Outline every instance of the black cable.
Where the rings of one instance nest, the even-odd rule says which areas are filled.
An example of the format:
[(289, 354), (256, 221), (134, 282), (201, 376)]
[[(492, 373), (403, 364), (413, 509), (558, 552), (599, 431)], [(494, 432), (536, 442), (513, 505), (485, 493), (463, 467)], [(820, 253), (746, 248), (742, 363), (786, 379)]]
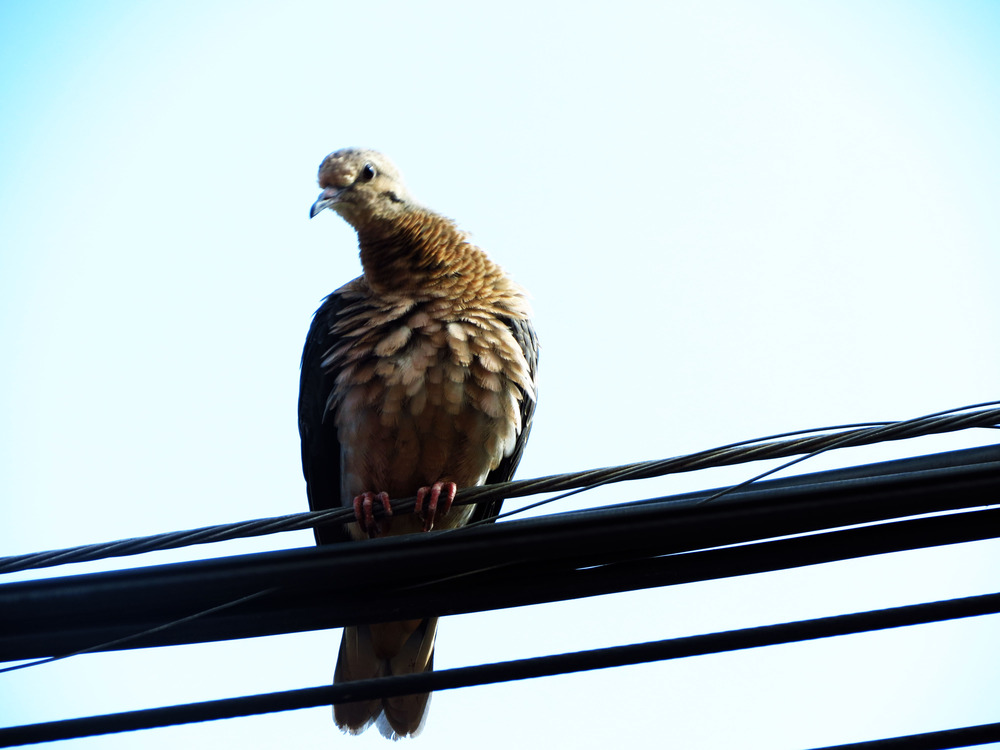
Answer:
[(204, 702), (4, 728), (0, 730), (0, 748), (227, 718), (316, 707), (331, 704), (488, 684), (631, 665), (775, 645), (1000, 613), (1000, 593), (978, 596), (673, 639), (481, 665)]
[(987, 724), (884, 739), (817, 748), (813, 750), (946, 750), (952, 748), (960, 748), (971, 747), (1000, 741), (1000, 723)]
[[(904, 550), (985, 539), (1000, 536), (1000, 508), (990, 507), (1000, 492), (1000, 445), (776, 480), (731, 494), (708, 505), (698, 503), (706, 492), (476, 528), (460, 535), (440, 532), (97, 573), (0, 584), (0, 662), (64, 654), (133, 636), (127, 647), (149, 647), (313, 630), (353, 624), (488, 610), (788, 568)], [(165, 630), (159, 626), (265, 589), (273, 593)], [(364, 582), (380, 580), (378, 592)]]

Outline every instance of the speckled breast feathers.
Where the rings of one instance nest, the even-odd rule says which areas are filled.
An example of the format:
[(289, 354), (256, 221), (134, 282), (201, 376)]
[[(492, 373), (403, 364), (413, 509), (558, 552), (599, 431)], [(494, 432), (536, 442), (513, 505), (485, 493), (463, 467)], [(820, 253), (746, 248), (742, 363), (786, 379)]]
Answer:
[[(534, 398), (534, 386), (527, 359), (504, 319), (526, 316), (523, 301), (506, 293), (500, 304), (488, 299), (462, 299), (398, 293), (375, 295), (361, 278), (339, 290), (345, 304), (333, 330), (340, 342), (325, 355), (322, 365), (337, 375), (327, 403), (327, 418), (334, 418), (343, 449), (341, 481), (344, 500), (373, 487), (394, 496), (408, 496), (418, 487), (441, 481), (453, 481), (460, 487), (480, 484), (513, 450), (522, 428), (521, 401)], [(465, 521), (457, 508), (449, 525)]]

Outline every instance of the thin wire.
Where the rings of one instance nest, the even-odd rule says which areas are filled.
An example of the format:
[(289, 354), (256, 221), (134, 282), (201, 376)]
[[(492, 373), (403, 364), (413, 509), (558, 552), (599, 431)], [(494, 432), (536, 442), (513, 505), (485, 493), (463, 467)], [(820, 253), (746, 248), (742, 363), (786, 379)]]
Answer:
[[(610, 474), (607, 478), (516, 509), (499, 514), (495, 517), (484, 519), (460, 528), (467, 528), (514, 516), (527, 511), (535, 509), (608, 484), (630, 479), (627, 471), (620, 474)], [(820, 428), (810, 428), (732, 443), (710, 450), (717, 452), (801, 435), (838, 430), (851, 430), (872, 427), (887, 426), (890, 422), (866, 422)], [(730, 492), (748, 485), (793, 464), (811, 457), (822, 451), (817, 451), (796, 459), (776, 468), (758, 475), (740, 484), (725, 489), (699, 502), (707, 502)]]
[[(704, 504), (715, 500), (730, 493), (744, 488), (758, 481), (820, 454), (844, 445), (844, 441), (835, 441), (831, 444), (804, 455), (800, 456), (735, 485), (723, 489), (706, 498), (699, 500), (697, 504)], [(913, 422), (919, 422), (941, 416), (947, 415), (961, 410), (948, 410), (927, 415), (908, 421)], [(881, 429), (891, 427), (894, 423), (870, 423), (872, 427), (872, 432), (876, 433)], [(996, 425), (986, 425), (994, 430), (1000, 428)], [(903, 425), (904, 421), (896, 424)], [(973, 406), (964, 408), (977, 408)]]
[[(703, 453), (716, 453), (792, 437), (820, 432), (844, 431), (851, 430), (841, 441), (835, 440), (829, 444), (722, 490), (697, 502), (704, 504), (715, 500), (734, 491), (742, 489), (760, 480), (820, 454), (838, 447), (846, 447), (860, 436), (867, 434), (875, 434), (881, 429), (921, 422), (930, 419), (972, 409), (996, 405), (1000, 400), (951, 409), (900, 422), (869, 422), (819, 428), (813, 428), (777, 434), (766, 437), (741, 441), (710, 450)], [(622, 467), (622, 471), (611, 473), (602, 480), (498, 515), (493, 518), (481, 520), (461, 528), (467, 528), (516, 515), (600, 486), (632, 478), (631, 467)], [(999, 425), (983, 425), (990, 428), (1000, 429)], [(704, 454), (691, 454), (695, 456)]]
[[(1000, 409), (995, 408), (1000, 401), (992, 401), (947, 410), (906, 421), (867, 423), (861, 428), (816, 428), (787, 433), (778, 436), (808, 435), (840, 429), (837, 433), (784, 441), (771, 437), (748, 440), (684, 456), (466, 489), (460, 491), (454, 504), (461, 505), (563, 490), (571, 491), (503, 515), (504, 517), (562, 499), (576, 493), (614, 482), (655, 477), (675, 473), (805, 453), (797, 462), (830, 449), (903, 439), (976, 427), (996, 427), (1000, 420)], [(0, 558), (0, 573), (4, 573), (171, 549), (198, 544), (304, 529), (327, 523), (347, 523), (354, 520), (353, 508), (337, 509), (301, 513), (72, 548)], [(393, 510), (397, 515), (413, 511), (415, 497), (393, 502)], [(961, 414), (974, 409), (984, 409), (970, 414)], [(765, 476), (784, 467), (760, 475)]]
[(266, 595), (275, 592), (278, 588), (270, 588), (249, 595), (243, 596), (217, 606), (205, 609), (188, 616), (170, 621), (120, 638), (98, 644), (69, 653), (44, 658), (11, 666), (0, 668), (0, 674), (37, 666), (97, 651), (102, 651), (155, 633), (164, 631)]

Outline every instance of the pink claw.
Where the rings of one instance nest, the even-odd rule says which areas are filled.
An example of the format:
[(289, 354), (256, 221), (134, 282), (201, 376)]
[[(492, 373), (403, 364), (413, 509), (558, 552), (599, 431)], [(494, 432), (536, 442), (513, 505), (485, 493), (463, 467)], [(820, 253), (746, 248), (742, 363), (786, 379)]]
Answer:
[[(424, 522), (424, 531), (430, 531), (434, 526), (435, 521), (438, 516), (444, 516), (450, 509), (457, 492), (457, 485), (453, 482), (437, 482), (429, 487), (422, 487), (417, 491), (415, 508), (415, 512)], [(425, 499), (427, 499), (427, 508), (423, 508)]]
[[(372, 538), (378, 536), (382, 531), (382, 525), (387, 529), (392, 515), (392, 511), (388, 494), (384, 492), (377, 493), (371, 492), (366, 492), (355, 497), (353, 501), (354, 513), (359, 526)], [(373, 512), (373, 504), (376, 499), (381, 503), (385, 516), (382, 520), (382, 524), (375, 519)]]

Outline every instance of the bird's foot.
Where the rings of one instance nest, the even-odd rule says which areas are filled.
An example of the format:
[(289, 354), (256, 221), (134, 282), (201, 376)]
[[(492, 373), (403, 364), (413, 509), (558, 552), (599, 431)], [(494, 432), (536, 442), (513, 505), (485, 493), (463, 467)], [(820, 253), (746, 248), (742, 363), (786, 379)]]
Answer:
[(433, 529), (436, 518), (443, 516), (449, 511), (457, 492), (457, 485), (453, 482), (437, 482), (430, 486), (419, 488), (416, 495), (415, 514), (424, 521), (424, 532)]
[[(374, 538), (387, 529), (392, 515), (392, 511), (388, 493), (384, 492), (377, 493), (371, 492), (365, 492), (355, 497), (353, 501), (354, 512), (357, 521), (362, 530), (366, 532), (370, 538)], [(380, 520), (374, 519), (373, 507), (376, 500), (380, 503), (384, 512), (384, 517)]]

